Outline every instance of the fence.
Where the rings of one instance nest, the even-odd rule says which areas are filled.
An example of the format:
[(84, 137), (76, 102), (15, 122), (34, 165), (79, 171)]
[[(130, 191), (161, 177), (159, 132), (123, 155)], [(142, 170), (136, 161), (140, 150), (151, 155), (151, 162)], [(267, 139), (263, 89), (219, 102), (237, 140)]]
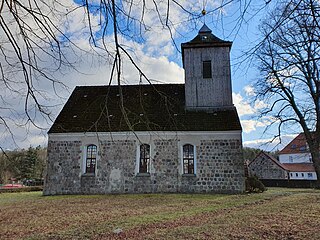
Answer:
[(316, 180), (296, 180), (278, 179), (260, 179), (265, 186), (268, 187), (279, 187), (298, 188), (314, 188), (316, 185)]

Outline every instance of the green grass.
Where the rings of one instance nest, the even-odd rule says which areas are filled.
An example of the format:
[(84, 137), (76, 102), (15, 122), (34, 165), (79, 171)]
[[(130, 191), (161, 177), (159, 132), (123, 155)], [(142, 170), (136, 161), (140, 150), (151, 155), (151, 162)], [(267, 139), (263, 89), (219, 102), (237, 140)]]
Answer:
[[(11, 193), (0, 193), (0, 239), (320, 239), (320, 191), (305, 189), (289, 189), (273, 188), (261, 194), (225, 195), (191, 194), (146, 194), (124, 195), (87, 195), (55, 196), (43, 197), (41, 192)], [(113, 233), (117, 229), (123, 230), (120, 234)]]

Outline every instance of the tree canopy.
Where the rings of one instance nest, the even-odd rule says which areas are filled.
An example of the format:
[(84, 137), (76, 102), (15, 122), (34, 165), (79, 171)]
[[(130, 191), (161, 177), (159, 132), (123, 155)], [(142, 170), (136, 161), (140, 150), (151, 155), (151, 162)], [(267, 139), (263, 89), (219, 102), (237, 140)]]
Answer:
[[(150, 1), (140, 0), (114, 0), (110, 1), (66, 0), (32, 0), (28, 1), (8, 0), (1, 0), (0, 6), (0, 131), (4, 133), (2, 137), (13, 142), (17, 136), (11, 131), (17, 127), (24, 128), (26, 133), (35, 128), (42, 129), (44, 134), (50, 124), (55, 117), (57, 104), (64, 104), (56, 100), (63, 97), (62, 91), (68, 90), (69, 82), (61, 81), (61, 77), (71, 72), (80, 72), (84, 74), (89, 74), (79, 63), (85, 58), (98, 58), (101, 65), (108, 65), (110, 69), (110, 75), (106, 74), (104, 84), (125, 84), (128, 80), (128, 76), (135, 76), (138, 82), (141, 81), (153, 83), (153, 76), (143, 71), (139, 52), (144, 51), (140, 44), (147, 41), (151, 45), (146, 47), (151, 54), (165, 53), (180, 51), (176, 39), (185, 36), (190, 30), (195, 29), (198, 23), (203, 21), (202, 13), (206, 12), (206, 21), (219, 22), (223, 24), (223, 20), (228, 16), (233, 19), (233, 26), (230, 31), (236, 33), (246, 21), (263, 9), (273, 1), (262, 1), (258, 3), (241, 0), (219, 1), (208, 1), (154, 0)], [(128, 72), (124, 72), (125, 65), (130, 65)], [(168, 40), (172, 41), (170, 45), (163, 44)]]
[(319, 180), (320, 174), (320, 160), (319, 156), (320, 130), (320, 73), (319, 69), (320, 53), (320, 5), (319, 1), (311, 0), (294, 0), (292, 1), (284, 1), (279, 4), (276, 10), (271, 12), (261, 24), (260, 29), (264, 39), (255, 55), (258, 62), (258, 67), (262, 76), (257, 81), (255, 85), (256, 99), (262, 100), (265, 104), (264, 108), (260, 111), (262, 116), (268, 116), (273, 124), (277, 125), (278, 129), (278, 138), (285, 129), (292, 128), (299, 128), (304, 132), (315, 166)]
[(13, 179), (17, 180), (34, 179), (42, 179), (44, 175), (44, 170), (46, 162), (47, 154), (46, 148), (42, 148), (38, 146), (39, 147), (33, 148), (35, 147), (30, 147), (26, 150), (23, 149), (21, 150), (6, 151), (6, 154), (0, 153), (0, 184), (5, 183), (9, 183)]

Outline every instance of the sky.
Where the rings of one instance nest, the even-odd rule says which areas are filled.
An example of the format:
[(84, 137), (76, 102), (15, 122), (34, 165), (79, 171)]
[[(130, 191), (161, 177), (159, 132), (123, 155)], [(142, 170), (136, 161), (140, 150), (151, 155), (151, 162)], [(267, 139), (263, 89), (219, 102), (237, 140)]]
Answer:
[[(170, 10), (170, 25), (172, 30), (171, 34), (164, 26), (167, 5), (160, 1), (158, 6), (161, 17), (154, 10), (153, 1), (148, 1), (143, 17), (145, 27), (140, 28), (133, 20), (127, 21), (123, 17), (120, 26), (124, 34), (119, 36), (119, 40), (145, 75), (154, 83), (184, 83), (184, 76), (180, 48), (180, 43), (189, 41), (195, 37), (204, 22), (211, 29), (213, 34), (224, 40), (233, 41), (231, 52), (231, 63), (233, 94), (233, 101), (238, 110), (243, 130), (243, 143), (245, 147), (254, 147), (269, 150), (281, 149), (287, 143), (298, 133), (300, 129), (287, 129), (279, 146), (277, 141), (269, 144), (270, 139), (275, 135), (275, 129), (272, 128), (265, 132), (266, 127), (270, 125), (270, 119), (266, 118), (259, 119), (256, 117), (258, 110), (266, 104), (260, 101), (250, 102), (253, 93), (252, 82), (260, 78), (254, 62), (244, 54), (257, 44), (260, 39), (258, 28), (260, 20), (271, 7), (251, 4), (244, 18), (240, 21), (239, 15), (246, 6), (241, 5), (237, 2), (227, 5), (221, 9), (216, 10), (222, 1), (179, 1), (187, 9), (199, 15), (192, 17), (176, 5), (172, 4)], [(102, 47), (101, 17), (97, 12), (98, 1), (90, 1), (92, 5), (87, 14), (82, 6), (82, 0), (64, 0), (55, 2), (54, 0), (49, 2), (54, 9), (62, 13), (67, 12), (59, 17), (48, 11), (54, 25), (58, 26), (64, 35), (56, 33), (62, 43), (64, 56), (68, 64), (57, 67), (57, 62), (51, 59), (43, 52), (38, 55), (43, 56), (41, 63), (41, 68), (51, 71), (52, 76), (63, 84), (56, 84), (38, 77), (34, 84), (36, 88), (42, 90), (37, 93), (40, 100), (50, 114), (50, 118), (40, 115), (30, 102), (29, 112), (40, 128), (29, 123), (23, 115), (25, 94), (19, 94), (24, 85), (19, 72), (10, 75), (13, 79), (17, 79), (18, 84), (14, 85), (14, 92), (0, 85), (0, 90), (2, 101), (1, 115), (6, 117), (11, 133), (3, 128), (0, 123), (0, 133), (1, 147), (5, 149), (26, 148), (30, 146), (46, 145), (48, 129), (70, 95), (76, 85), (102, 85), (109, 84), (112, 59)], [(122, 69), (122, 84), (140, 84), (140, 75), (129, 59), (122, 55), (123, 64)], [(134, 6), (126, 6), (124, 1), (120, 1), (123, 5), (123, 9), (133, 17), (137, 19), (142, 19), (141, 1), (136, 0)], [(113, 55), (114, 43), (112, 29), (109, 25), (103, 42)], [(94, 46), (88, 27), (88, 13), (90, 17), (93, 36), (96, 41)], [(200, 13), (204, 6), (208, 14), (203, 18)], [(35, 24), (30, 21), (30, 25)]]

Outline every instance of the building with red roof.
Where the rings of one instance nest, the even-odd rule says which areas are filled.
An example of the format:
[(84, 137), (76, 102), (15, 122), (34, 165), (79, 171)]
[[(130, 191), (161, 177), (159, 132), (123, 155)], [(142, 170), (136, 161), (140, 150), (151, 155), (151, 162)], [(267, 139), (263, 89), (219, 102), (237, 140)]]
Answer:
[(282, 163), (311, 163), (312, 161), (311, 154), (310, 154), (308, 145), (306, 141), (305, 135), (301, 132), (299, 135), (295, 137), (292, 141), (279, 152), (279, 161)]
[(286, 146), (279, 152), (279, 160), (276, 159), (269, 154), (262, 151), (257, 155), (255, 159), (251, 161), (249, 165), (248, 164), (249, 175), (256, 175), (260, 179), (279, 179), (302, 180), (317, 180), (317, 177), (305, 136), (303, 133), (300, 133)]
[(279, 162), (288, 170), (290, 179), (301, 180), (316, 180), (317, 178), (311, 155), (304, 133), (300, 133), (286, 146), (279, 152)]

